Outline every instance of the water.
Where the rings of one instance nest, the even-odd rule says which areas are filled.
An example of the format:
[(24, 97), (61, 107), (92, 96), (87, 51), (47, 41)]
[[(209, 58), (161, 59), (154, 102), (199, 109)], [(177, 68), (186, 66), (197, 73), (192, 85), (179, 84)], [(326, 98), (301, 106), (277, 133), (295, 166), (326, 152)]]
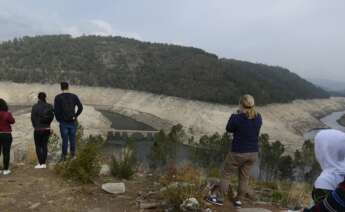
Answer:
[[(322, 118), (320, 121), (325, 124), (328, 128), (335, 129), (345, 132), (345, 127), (339, 124), (337, 121), (338, 120), (345, 114), (345, 111), (341, 111), (339, 112), (335, 112)], [(304, 138), (307, 140), (313, 140), (318, 132), (323, 129), (314, 129), (304, 134)]]

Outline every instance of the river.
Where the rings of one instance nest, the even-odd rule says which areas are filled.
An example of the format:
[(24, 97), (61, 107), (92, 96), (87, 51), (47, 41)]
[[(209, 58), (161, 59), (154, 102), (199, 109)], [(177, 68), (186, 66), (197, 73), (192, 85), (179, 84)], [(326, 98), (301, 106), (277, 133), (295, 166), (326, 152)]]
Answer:
[[(337, 112), (334, 112), (320, 119), (321, 122), (325, 124), (328, 128), (335, 129), (345, 132), (345, 127), (339, 124), (337, 121), (338, 120), (345, 114), (345, 111), (341, 111)], [(315, 136), (321, 129), (314, 129), (304, 134), (304, 138), (307, 140), (313, 140)]]

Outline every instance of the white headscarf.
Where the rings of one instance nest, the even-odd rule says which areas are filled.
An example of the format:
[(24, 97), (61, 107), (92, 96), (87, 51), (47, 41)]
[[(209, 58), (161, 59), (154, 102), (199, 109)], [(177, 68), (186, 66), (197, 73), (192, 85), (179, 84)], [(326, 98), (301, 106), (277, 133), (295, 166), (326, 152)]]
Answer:
[(337, 186), (340, 182), (344, 181), (345, 173), (345, 133), (332, 129), (327, 130), (323, 130), (318, 133), (315, 138), (315, 155), (322, 169), (322, 173), (317, 179), (314, 184), (315, 188), (322, 189), (331, 190), (335, 190)]

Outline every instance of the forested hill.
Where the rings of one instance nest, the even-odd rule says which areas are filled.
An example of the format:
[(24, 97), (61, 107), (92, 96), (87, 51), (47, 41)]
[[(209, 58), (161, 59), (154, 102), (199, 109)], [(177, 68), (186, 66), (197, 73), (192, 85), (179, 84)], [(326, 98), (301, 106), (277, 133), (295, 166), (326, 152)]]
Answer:
[(296, 75), (288, 70), (283, 68), (228, 59), (220, 59), (215, 55), (196, 48), (184, 47), (173, 45), (150, 43), (119, 37), (86, 36), (74, 38), (68, 35), (52, 35), (48, 36), (26, 37), (0, 43), (0, 79), (21, 82), (55, 83), (66, 80), (72, 83), (84, 85), (109, 87), (138, 90), (198, 100), (230, 104), (237, 104), (239, 96), (246, 93), (254, 94), (259, 104), (265, 104), (275, 102), (287, 102), (297, 99), (324, 98), (328, 97), (328, 93)]

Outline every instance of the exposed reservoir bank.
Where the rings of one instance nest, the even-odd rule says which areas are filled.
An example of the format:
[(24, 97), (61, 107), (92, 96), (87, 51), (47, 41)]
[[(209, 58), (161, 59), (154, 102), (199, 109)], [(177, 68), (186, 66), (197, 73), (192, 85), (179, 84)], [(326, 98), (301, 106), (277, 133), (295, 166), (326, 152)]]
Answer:
[[(99, 106), (103, 107), (107, 110), (141, 123), (140, 126), (149, 126), (157, 130), (161, 129), (168, 130), (174, 125), (179, 123), (183, 125), (188, 133), (198, 139), (201, 135), (219, 133), (224, 133), (226, 124), (230, 115), (238, 109), (237, 105), (224, 105), (205, 102), (188, 100), (180, 98), (173, 97), (129, 90), (96, 87), (72, 86), (70, 91), (78, 94), (85, 105), (88, 105), (80, 118), (80, 121), (84, 127), (87, 134), (101, 134), (106, 136), (108, 131), (112, 129), (113, 122), (102, 113), (95, 109)], [(285, 145), (287, 151), (293, 152), (303, 145), (304, 138), (304, 134), (312, 129), (328, 127), (319, 119), (336, 111), (345, 111), (345, 98), (331, 98), (329, 99), (297, 100), (287, 104), (271, 104), (266, 106), (258, 107), (257, 110), (262, 114), (264, 121), (262, 132), (269, 134), (272, 141), (279, 140)], [(8, 82), (0, 82), (0, 96), (5, 99), (12, 105), (33, 105), (36, 101), (37, 93), (44, 90), (48, 95), (48, 102), (52, 102), (55, 95), (60, 92), (59, 85), (37, 84), (23, 84)], [(17, 122), (14, 126), (14, 141), (13, 145), (19, 147), (33, 145), (32, 130), (30, 119), (30, 109), (15, 115)], [(58, 133), (58, 126), (54, 120), (53, 127)]]
[[(339, 130), (345, 132), (345, 127), (339, 124), (338, 120), (342, 118), (345, 114), (345, 111), (341, 111), (337, 112), (334, 112), (320, 119), (320, 120), (324, 125), (325, 123), (325, 128), (329, 128)], [(323, 128), (319, 129), (314, 129), (304, 134), (304, 138), (307, 140), (313, 140), (315, 136), (320, 130), (325, 129)]]

